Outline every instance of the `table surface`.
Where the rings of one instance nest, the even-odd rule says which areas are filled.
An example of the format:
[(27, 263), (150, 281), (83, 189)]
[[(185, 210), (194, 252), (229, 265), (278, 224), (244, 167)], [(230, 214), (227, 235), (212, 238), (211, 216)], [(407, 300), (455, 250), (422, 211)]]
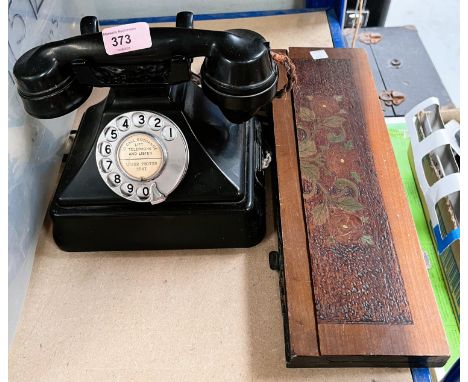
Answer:
[[(412, 380), (409, 369), (372, 368), (350, 369), (287, 369), (285, 365), (283, 327), (277, 273), (269, 270), (268, 253), (278, 248), (269, 199), (266, 237), (258, 246), (246, 249), (73, 253), (63, 252), (53, 243), (50, 220), (46, 218), (38, 245), (29, 288), (15, 338), (10, 348), (9, 361), (10, 382), (23, 381), (208, 381), (300, 381), (395, 382)], [(238, 27), (254, 29), (264, 35), (274, 48), (286, 48), (290, 46), (333, 46), (325, 12), (302, 14), (196, 22), (196, 28), (225, 29)], [(86, 107), (105, 97), (106, 89), (95, 89), (91, 98), (77, 113), (76, 124)]]

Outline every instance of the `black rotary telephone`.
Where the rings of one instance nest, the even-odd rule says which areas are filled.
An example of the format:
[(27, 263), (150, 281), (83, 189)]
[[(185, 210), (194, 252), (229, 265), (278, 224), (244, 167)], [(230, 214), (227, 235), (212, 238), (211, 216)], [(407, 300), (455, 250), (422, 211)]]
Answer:
[[(89, 108), (83, 117), (50, 208), (55, 241), (63, 249), (69, 251), (120, 250), (182, 248), (244, 247), (255, 245), (263, 238), (265, 230), (265, 194), (262, 162), (263, 150), (261, 124), (255, 116), (256, 112), (271, 101), (276, 93), (278, 70), (270, 55), (269, 44), (256, 32), (239, 29), (223, 32), (192, 29), (193, 15), (189, 12), (178, 13), (175, 28), (150, 28), (151, 47), (115, 55), (107, 55), (96, 17), (84, 17), (81, 23), (82, 35), (36, 47), (23, 55), (16, 63), (14, 69), (18, 90), (27, 112), (37, 118), (55, 118), (75, 110), (88, 98), (93, 87), (111, 87), (105, 100)], [(191, 68), (192, 57), (205, 57), (199, 76), (200, 87), (193, 79)]]

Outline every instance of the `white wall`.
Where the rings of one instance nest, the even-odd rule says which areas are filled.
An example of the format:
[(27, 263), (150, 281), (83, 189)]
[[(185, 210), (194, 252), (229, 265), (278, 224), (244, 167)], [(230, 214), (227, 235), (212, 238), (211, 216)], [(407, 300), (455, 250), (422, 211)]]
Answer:
[(202, 0), (197, 2), (184, 0), (161, 1), (151, 0), (132, 0), (134, 1), (122, 0), (117, 2), (114, 0), (100, 0), (95, 2), (99, 19), (110, 19), (144, 17), (172, 16), (181, 11), (189, 11), (200, 14), (233, 12), (248, 11), (271, 10), (300, 8), (304, 8), (304, 0), (242, 0), (232, 1), (220, 0), (216, 1), (210, 0)]

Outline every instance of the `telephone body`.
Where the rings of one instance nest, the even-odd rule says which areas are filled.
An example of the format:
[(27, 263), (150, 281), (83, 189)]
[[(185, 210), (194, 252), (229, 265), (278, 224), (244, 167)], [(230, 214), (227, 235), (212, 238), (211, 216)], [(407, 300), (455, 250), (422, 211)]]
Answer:
[[(105, 100), (87, 109), (82, 119), (50, 207), (54, 238), (59, 247), (67, 251), (126, 250), (190, 248), (245, 247), (257, 244), (265, 234), (265, 195), (263, 167), (264, 147), (261, 124), (255, 114), (272, 100), (276, 93), (278, 70), (270, 55), (269, 45), (261, 35), (249, 30), (236, 30), (221, 32), (193, 29), (193, 16), (189, 11), (177, 14), (176, 28), (150, 28), (152, 47), (111, 56), (106, 54), (96, 17), (84, 17), (81, 23), (81, 36), (46, 44), (28, 51), (15, 64), (14, 71), (20, 96), (27, 112), (36, 118), (55, 118), (75, 110), (88, 98), (93, 87), (111, 87)], [(190, 68), (192, 57), (205, 56), (199, 79), (201, 86), (194, 81)]]

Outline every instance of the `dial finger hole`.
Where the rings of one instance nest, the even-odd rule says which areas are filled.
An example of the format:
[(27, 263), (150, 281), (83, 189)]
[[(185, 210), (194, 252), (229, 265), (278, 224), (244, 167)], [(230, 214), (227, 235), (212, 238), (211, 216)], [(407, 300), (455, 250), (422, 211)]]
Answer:
[(150, 190), (149, 186), (142, 186), (137, 189), (137, 195), (140, 199), (145, 200), (143, 199), (148, 199), (150, 194)]
[(115, 187), (116, 186), (120, 185), (122, 182), (122, 178), (121, 174), (115, 173), (116, 172), (109, 174), (108, 179), (110, 184)]
[(146, 115), (143, 113), (134, 113), (132, 116), (132, 121), (134, 125), (138, 127), (142, 127), (146, 122)]
[(112, 160), (108, 158), (105, 158), (100, 161), (100, 166), (102, 170), (103, 171), (107, 173), (108, 172), (110, 172), (113, 164), (113, 162)]
[(130, 121), (128, 117), (124, 116), (123, 117), (119, 117), (116, 122), (117, 126), (119, 130), (124, 131), (128, 130), (130, 126)]
[(123, 185), (122, 183), (121, 189), (122, 193), (128, 196), (130, 196), (134, 194), (135, 190), (135, 186), (131, 183), (124, 183)]
[(153, 116), (150, 117), (148, 123), (151, 129), (154, 130), (158, 131), (163, 127), (163, 123), (162, 119), (158, 116), (153, 115)]
[(162, 133), (163, 138), (167, 141), (171, 141), (175, 139), (177, 136), (177, 129), (174, 127), (170, 125), (163, 128)]
[(108, 141), (114, 142), (118, 137), (118, 130), (116, 127), (110, 126), (106, 131), (105, 136)]
[(103, 142), (101, 145), (100, 150), (101, 155), (104, 156), (109, 156), (112, 152), (112, 148), (111, 144), (107, 142)]

